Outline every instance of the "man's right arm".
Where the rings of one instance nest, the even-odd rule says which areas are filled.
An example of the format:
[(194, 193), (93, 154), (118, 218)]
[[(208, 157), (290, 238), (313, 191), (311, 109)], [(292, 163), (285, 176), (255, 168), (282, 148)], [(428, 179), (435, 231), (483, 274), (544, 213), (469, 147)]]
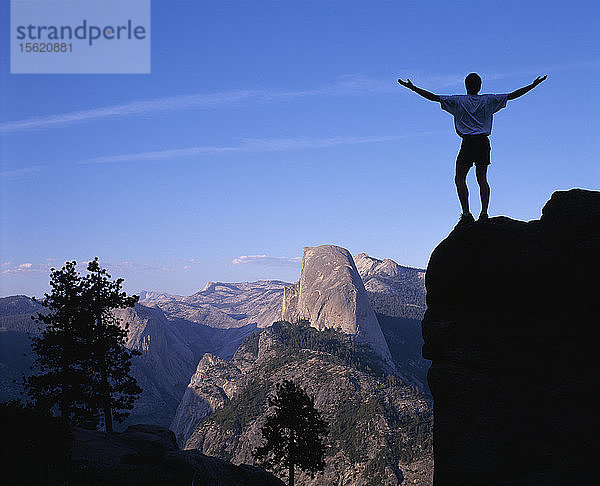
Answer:
[(542, 82), (547, 78), (547, 75), (546, 75), (542, 77), (538, 76), (533, 82), (533, 83), (529, 85), (516, 90), (508, 94), (508, 100), (512, 100), (517, 98), (523, 95), (538, 85)]
[(401, 79), (398, 79), (398, 82), (403, 86), (415, 92), (421, 96), (431, 101), (440, 102), (439, 96), (435, 94), (423, 89), (416, 86), (408, 78), (405, 82)]

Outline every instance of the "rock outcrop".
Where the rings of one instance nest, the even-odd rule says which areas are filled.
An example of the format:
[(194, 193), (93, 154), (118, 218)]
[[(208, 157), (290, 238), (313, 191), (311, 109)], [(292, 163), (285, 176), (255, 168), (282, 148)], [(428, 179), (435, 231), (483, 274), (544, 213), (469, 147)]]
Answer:
[(137, 484), (143, 485), (198, 484), (209, 486), (283, 486), (283, 482), (261, 469), (247, 465), (235, 465), (217, 458), (207, 456), (197, 451), (180, 451), (177, 446), (173, 432), (167, 429), (151, 425), (136, 425), (129, 427), (125, 432), (109, 434), (82, 429), (75, 429), (72, 457), (74, 466), (73, 481), (68, 483), (77, 485), (106, 484), (115, 486)]
[(422, 320), (426, 305), (425, 300), (425, 270), (402, 266), (390, 259), (379, 260), (363, 253), (353, 256), (356, 267), (362, 279), (374, 312), (392, 317), (399, 317)]
[(346, 249), (332, 245), (324, 245), (316, 247), (304, 247), (301, 274), (299, 282), (291, 286), (286, 287), (284, 292), (281, 319), (289, 321), (307, 320), (318, 329), (332, 328), (355, 337), (357, 341), (368, 344), (393, 368), (390, 352), (370, 302), (362, 280), (357, 270), (352, 256)]
[(600, 191), (569, 190), (554, 193), (544, 208), (540, 220), (524, 222), (498, 217), (453, 231), (432, 253), (427, 271), (427, 310), (422, 326), (424, 340), (423, 355), (433, 361), (428, 377), (434, 400), (434, 429), (435, 485), (555, 485), (596, 484), (598, 477), (594, 444), (599, 402), (597, 344), (600, 311), (598, 307), (600, 263)]
[(206, 353), (201, 360), (179, 404), (170, 428), (175, 433), (178, 444), (183, 445), (189, 436), (191, 436), (198, 424), (206, 417), (232, 399), (234, 394), (241, 382), (242, 373), (238, 367), (231, 363), (211, 354)]

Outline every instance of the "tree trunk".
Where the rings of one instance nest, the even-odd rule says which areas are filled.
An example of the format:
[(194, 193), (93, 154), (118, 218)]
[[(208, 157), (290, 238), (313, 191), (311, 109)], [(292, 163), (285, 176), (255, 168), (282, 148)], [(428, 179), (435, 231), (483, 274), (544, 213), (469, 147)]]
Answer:
[(106, 364), (102, 363), (104, 368), (101, 373), (102, 375), (102, 396), (105, 427), (106, 432), (113, 432), (113, 426), (111, 409), (110, 404), (110, 397), (108, 380), (106, 374), (105, 365)]
[(101, 376), (102, 383), (101, 392), (101, 397), (103, 408), (105, 427), (105, 431), (108, 433), (113, 432), (113, 424), (110, 403), (110, 388), (107, 375), (106, 350), (104, 347), (104, 339), (101, 314), (97, 315), (97, 332), (101, 334), (102, 349), (100, 358)]
[(105, 428), (106, 432), (113, 432), (113, 427), (112, 418), (111, 407), (104, 407), (104, 412)]
[(290, 439), (288, 450), (289, 458), (288, 456), (289, 478), (288, 486), (294, 486), (294, 465), (295, 461), (294, 452), (294, 431), (290, 430)]

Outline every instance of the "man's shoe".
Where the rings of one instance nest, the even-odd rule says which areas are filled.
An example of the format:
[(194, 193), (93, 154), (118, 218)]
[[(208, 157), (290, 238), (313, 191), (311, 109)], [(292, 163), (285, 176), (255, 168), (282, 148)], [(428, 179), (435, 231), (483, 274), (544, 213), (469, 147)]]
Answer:
[(486, 213), (481, 213), (477, 221), (480, 222), (485, 222), (489, 221), (489, 215)]
[(463, 213), (460, 218), (458, 223), (457, 223), (456, 227), (463, 227), (468, 226), (474, 223), (474, 218), (471, 213)]

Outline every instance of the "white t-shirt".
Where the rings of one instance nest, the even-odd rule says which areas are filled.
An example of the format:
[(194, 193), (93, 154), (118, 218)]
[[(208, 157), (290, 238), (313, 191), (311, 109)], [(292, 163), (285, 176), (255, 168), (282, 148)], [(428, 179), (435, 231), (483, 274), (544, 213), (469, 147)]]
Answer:
[(439, 96), (442, 109), (450, 113), (454, 116), (455, 128), (459, 136), (481, 134), (489, 135), (491, 132), (493, 114), (506, 106), (508, 94), (484, 94), (482, 95), (463, 95)]

